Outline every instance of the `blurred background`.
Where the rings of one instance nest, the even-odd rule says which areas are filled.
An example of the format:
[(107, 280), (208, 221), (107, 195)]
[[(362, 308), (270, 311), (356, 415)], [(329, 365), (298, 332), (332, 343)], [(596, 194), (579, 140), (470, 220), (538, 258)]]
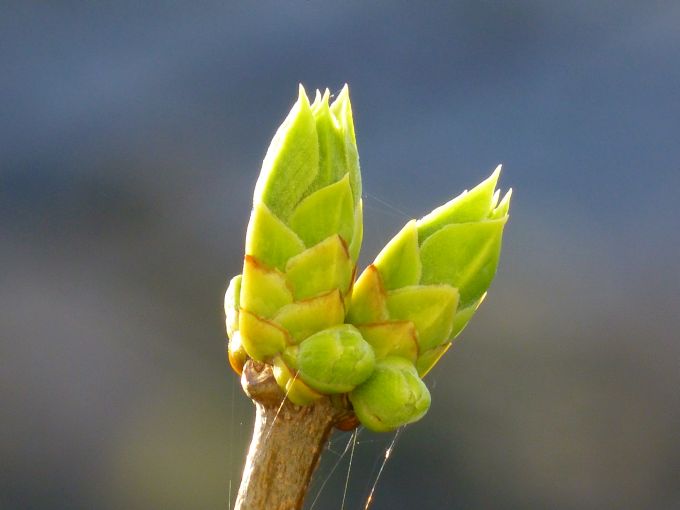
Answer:
[[(330, 2), (289, 0), (284, 2), (3, 2), (0, 13), (0, 508), (4, 509), (226, 509), (237, 488), (254, 412), (224, 360), (223, 296), (229, 277), (239, 272), (254, 183), (269, 141), (296, 98), (298, 84), (335, 91), (350, 83), (365, 188), (364, 266), (408, 218), (417, 217), (486, 177), (499, 162), (504, 164), (501, 186), (515, 191), (499, 272), (486, 302), (459, 341), (428, 378), (434, 401), (428, 416), (401, 432), (375, 492), (374, 509), (504, 508), (619, 509), (680, 508), (680, 213), (680, 3), (672, 1), (585, 1)], [(344, 508), (362, 508), (392, 435), (360, 434)], [(347, 469), (346, 458), (329, 478), (314, 508), (340, 508)], [(337, 434), (313, 484), (317, 491), (350, 436)]]

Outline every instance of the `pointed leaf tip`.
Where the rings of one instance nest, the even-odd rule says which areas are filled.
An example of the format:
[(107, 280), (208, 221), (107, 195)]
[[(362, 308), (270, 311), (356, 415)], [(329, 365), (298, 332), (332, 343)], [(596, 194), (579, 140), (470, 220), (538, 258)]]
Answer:
[(301, 82), (299, 85), (298, 94), (299, 92), (298, 100), (304, 104), (305, 102), (308, 106), (309, 104), (309, 100), (304, 87)]
[(330, 106), (332, 112), (338, 120), (340, 125), (346, 133), (348, 133), (353, 144), (356, 144), (355, 132), (354, 130), (353, 119), (348, 87), (345, 85)]
[(418, 221), (419, 242), (422, 244), (428, 237), (447, 225), (475, 222), (485, 219), (492, 213), (496, 186), (501, 170), (501, 165), (498, 165), (489, 177), (469, 191), (464, 192), (443, 205), (438, 207)]
[(319, 150), (315, 122), (309, 101), (303, 87), (300, 85), (300, 96), (277, 131), (266, 153), (254, 191), (254, 203), (263, 201), (279, 219), (285, 221), (294, 207), (304, 196), (306, 191), (318, 173), (319, 157)]
[(315, 109), (321, 100), (321, 96), (322, 97), (319, 89), (316, 89), (315, 93), (315, 97), (313, 103), (311, 104), (311, 108), (314, 109)]
[(327, 88), (322, 95), (318, 90), (318, 102), (317, 99), (311, 107), (317, 123), (317, 132), (321, 137), (320, 129), (323, 129), (324, 120), (330, 119), (333, 126), (336, 130), (339, 128), (338, 123), (331, 111), (329, 102), (330, 96)]
[(333, 105), (342, 103), (349, 100), (349, 89), (347, 84), (344, 84), (333, 103)]
[(509, 211), (510, 202), (512, 195), (512, 187), (506, 193), (504, 197), (491, 213), (489, 217), (491, 219), (499, 219), (503, 218), (507, 216)]

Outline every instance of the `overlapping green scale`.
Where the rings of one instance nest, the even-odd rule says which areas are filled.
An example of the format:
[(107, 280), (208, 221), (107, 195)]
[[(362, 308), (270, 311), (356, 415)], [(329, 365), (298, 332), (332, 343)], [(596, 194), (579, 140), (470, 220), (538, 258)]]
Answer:
[[(238, 372), (247, 358), (272, 364), (279, 383), (296, 403), (306, 403), (322, 395), (317, 391), (319, 376), (306, 362), (307, 371), (299, 371), (297, 358), (292, 354), (301, 345), (302, 360), (314, 358), (313, 349), (323, 351), (324, 347), (319, 341), (303, 342), (321, 331), (344, 323), (362, 237), (361, 180), (348, 89), (344, 88), (331, 105), (329, 90), (322, 95), (319, 91), (311, 105), (304, 89), (300, 87), (298, 100), (276, 133), (267, 152), (255, 189), (252, 212), (247, 232), (243, 274), (232, 281), (224, 303), (228, 318), (229, 360)], [(341, 393), (355, 387), (335, 380), (322, 388), (328, 393), (335, 387)], [(357, 380), (352, 370), (347, 381)]]
[(317, 92), (312, 104), (301, 86), (299, 98), (270, 143), (256, 187), (247, 234), (243, 273), (231, 280), (225, 299), (229, 362), (239, 374), (248, 358), (271, 364), (275, 379), (291, 401), (304, 406), (325, 395), (346, 394), (359, 420), (370, 430), (387, 431), (422, 418), (430, 404), (430, 395), (422, 379), (443, 355), (477, 310), (496, 272), (504, 227), (507, 221), (511, 192), (502, 197), (496, 188), (500, 166), (486, 180), (418, 220), (409, 221), (354, 282), (363, 233), (361, 183), (350, 100), (346, 86), (331, 104), (329, 91)]

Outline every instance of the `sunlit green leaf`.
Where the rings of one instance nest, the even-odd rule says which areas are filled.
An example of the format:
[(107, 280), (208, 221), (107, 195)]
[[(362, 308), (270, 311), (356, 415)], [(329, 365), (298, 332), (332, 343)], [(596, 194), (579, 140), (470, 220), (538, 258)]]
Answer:
[(506, 218), (499, 220), (491, 220), (482, 222), (447, 225), (431, 235), (421, 246), (421, 258), (423, 265), (422, 284), (446, 283), (459, 289), (461, 307), (466, 307), (480, 297), (488, 288), (495, 274), (501, 247), (502, 233)]

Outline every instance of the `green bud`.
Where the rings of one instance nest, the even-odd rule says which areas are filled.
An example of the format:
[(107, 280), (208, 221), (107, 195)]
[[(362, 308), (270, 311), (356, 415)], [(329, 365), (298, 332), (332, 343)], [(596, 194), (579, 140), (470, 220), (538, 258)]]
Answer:
[[(496, 271), (500, 252), (503, 228), (508, 218), (510, 192), (498, 203), (500, 194), (495, 188), (500, 172), (500, 165), (490, 177), (473, 189), (464, 193), (417, 221), (412, 220), (389, 242), (354, 285), (348, 320), (365, 332), (386, 327), (378, 325), (399, 321), (411, 322), (417, 331), (417, 355), (416, 364), (421, 375), (425, 375), (446, 349), (439, 346), (445, 346), (462, 331), (483, 299)], [(410, 352), (405, 352), (400, 342), (394, 343), (381, 339), (376, 341), (381, 352), (409, 358)]]
[[(276, 133), (266, 154), (254, 192), (253, 207), (247, 231), (243, 274), (239, 283), (237, 299), (232, 292), (229, 330), (238, 332), (242, 348), (252, 359), (273, 363), (284, 351), (320, 331), (343, 324), (346, 314), (345, 301), (350, 294), (362, 237), (361, 179), (348, 88), (344, 88), (332, 105), (328, 90), (311, 104), (304, 90), (300, 87), (298, 100)], [(283, 367), (279, 367), (279, 380), (285, 379)]]
[(431, 400), (430, 394), (426, 386), (420, 378), (413, 364), (403, 358), (395, 356), (390, 356), (378, 362), (372, 375), (348, 395), (356, 414), (363, 425), (372, 431), (381, 432), (393, 430), (403, 425), (414, 422), (422, 418), (429, 408)]
[(497, 269), (504, 226), (508, 219), (511, 191), (502, 198), (496, 188), (500, 166), (484, 181), (418, 220), (409, 221), (354, 282), (363, 233), (361, 179), (351, 107), (347, 85), (331, 105), (329, 91), (318, 92), (312, 105), (301, 85), (298, 100), (276, 133), (265, 156), (253, 199), (253, 207), (247, 230), (243, 274), (231, 280), (225, 299), (229, 362), (239, 374), (248, 358), (271, 364), (276, 381), (294, 404), (307, 405), (326, 395), (348, 394), (358, 419), (372, 431), (388, 431), (420, 419), (430, 406), (430, 395), (422, 379), (450, 347), (453, 339), (462, 331), (483, 300)]
[(375, 364), (375, 356), (372, 348), (362, 337), (361, 333), (351, 325), (345, 324), (321, 331), (309, 337), (300, 344), (297, 355), (297, 368), (302, 379), (312, 388), (326, 394), (347, 393), (370, 377)]

